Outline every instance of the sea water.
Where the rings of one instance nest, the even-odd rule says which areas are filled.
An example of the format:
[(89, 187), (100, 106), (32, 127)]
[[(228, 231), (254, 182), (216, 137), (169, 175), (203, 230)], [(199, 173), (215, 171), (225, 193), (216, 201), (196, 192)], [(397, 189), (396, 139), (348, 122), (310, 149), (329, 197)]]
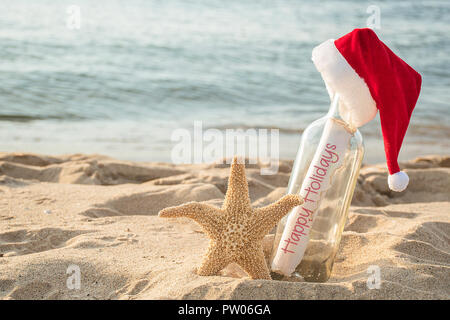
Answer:
[[(0, 0), (2, 10), (0, 21), (0, 151), (19, 151), (55, 154), (76, 152), (105, 154), (122, 159), (150, 161), (171, 161), (171, 134), (178, 128), (192, 129), (194, 121), (202, 121), (204, 128), (230, 129), (237, 128), (279, 128), (280, 158), (294, 159), (302, 130), (312, 121), (325, 113), (329, 100), (323, 81), (311, 62), (311, 49), (326, 39), (339, 37), (357, 27), (365, 27), (370, 16), (369, 3), (358, 1), (244, 1), (240, 0), (172, 1), (131, 0), (127, 1), (96, 0), (59, 1), (43, 0)], [(404, 159), (427, 153), (448, 153), (450, 137), (450, 90), (450, 46), (448, 17), (450, 13), (450, 3), (446, 1), (377, 1), (380, 14), (379, 29), (374, 29), (382, 40), (423, 75), (423, 87), (400, 157)], [(384, 156), (379, 119), (361, 129), (366, 141), (366, 162), (384, 162)], [(80, 9), (80, 28), (69, 26), (73, 4)]]

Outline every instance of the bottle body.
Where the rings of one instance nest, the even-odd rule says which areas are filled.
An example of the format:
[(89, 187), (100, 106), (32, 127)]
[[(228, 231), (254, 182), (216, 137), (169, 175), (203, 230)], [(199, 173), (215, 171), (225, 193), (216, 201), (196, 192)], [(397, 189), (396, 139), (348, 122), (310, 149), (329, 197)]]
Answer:
[(336, 97), (328, 114), (324, 117), (310, 124), (303, 134), (300, 145), (290, 178), (287, 193), (301, 195), (305, 201), (303, 205), (295, 208), (279, 222), (276, 232), (272, 255), (272, 271), (286, 276), (293, 275), (300, 275), (307, 281), (324, 282), (329, 279), (347, 217), (349, 207), (352, 199), (364, 153), (362, 137), (358, 130), (350, 128), (339, 116), (337, 111), (338, 97)]

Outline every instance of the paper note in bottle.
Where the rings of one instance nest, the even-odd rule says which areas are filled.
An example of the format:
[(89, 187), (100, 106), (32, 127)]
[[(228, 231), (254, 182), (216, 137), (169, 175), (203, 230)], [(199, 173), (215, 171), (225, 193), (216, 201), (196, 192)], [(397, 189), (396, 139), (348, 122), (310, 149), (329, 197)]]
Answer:
[(363, 156), (363, 148), (362, 137), (357, 129), (352, 127), (339, 116), (340, 95), (336, 94), (333, 99), (329, 113), (324, 117), (314, 122), (304, 131), (290, 179), (287, 193), (300, 194), (305, 200), (304, 204), (293, 209), (278, 225), (274, 243), (271, 267), (273, 272), (286, 276), (300, 275), (307, 281), (324, 282), (329, 279), (337, 251), (356, 183)]

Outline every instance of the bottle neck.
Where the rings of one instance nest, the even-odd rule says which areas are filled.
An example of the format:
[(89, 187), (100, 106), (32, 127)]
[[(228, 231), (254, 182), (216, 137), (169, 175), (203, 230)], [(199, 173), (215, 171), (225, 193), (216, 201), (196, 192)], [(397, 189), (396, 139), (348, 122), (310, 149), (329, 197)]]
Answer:
[(339, 113), (339, 102), (340, 98), (338, 93), (335, 93), (334, 97), (332, 99), (329, 110), (327, 116), (333, 118), (344, 121), (341, 117)]
[(327, 115), (328, 118), (334, 119), (341, 123), (349, 132), (353, 133), (358, 130), (356, 129), (358, 128), (354, 127), (345, 121), (341, 116), (339, 112), (339, 106), (342, 101), (340, 101), (339, 93), (335, 93), (335, 94), (332, 100), (329, 111)]

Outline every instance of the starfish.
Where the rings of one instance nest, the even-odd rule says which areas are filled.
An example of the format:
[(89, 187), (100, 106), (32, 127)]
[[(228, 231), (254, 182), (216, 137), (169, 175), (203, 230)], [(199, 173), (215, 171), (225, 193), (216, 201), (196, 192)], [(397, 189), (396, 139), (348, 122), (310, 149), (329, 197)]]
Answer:
[(264, 255), (262, 243), (264, 237), (278, 222), (284, 216), (293, 208), (303, 203), (303, 199), (298, 195), (288, 194), (276, 202), (264, 207), (255, 209), (251, 207), (247, 180), (245, 174), (245, 165), (235, 157), (232, 162), (226, 195), (222, 208), (218, 208), (204, 203), (191, 202), (178, 206), (165, 208), (159, 212), (159, 217), (169, 218), (182, 217), (190, 218), (199, 224), (210, 239), (210, 243), (202, 264), (197, 270), (197, 274), (205, 276), (215, 275), (229, 264), (233, 262), (240, 266), (252, 279), (271, 279)]

